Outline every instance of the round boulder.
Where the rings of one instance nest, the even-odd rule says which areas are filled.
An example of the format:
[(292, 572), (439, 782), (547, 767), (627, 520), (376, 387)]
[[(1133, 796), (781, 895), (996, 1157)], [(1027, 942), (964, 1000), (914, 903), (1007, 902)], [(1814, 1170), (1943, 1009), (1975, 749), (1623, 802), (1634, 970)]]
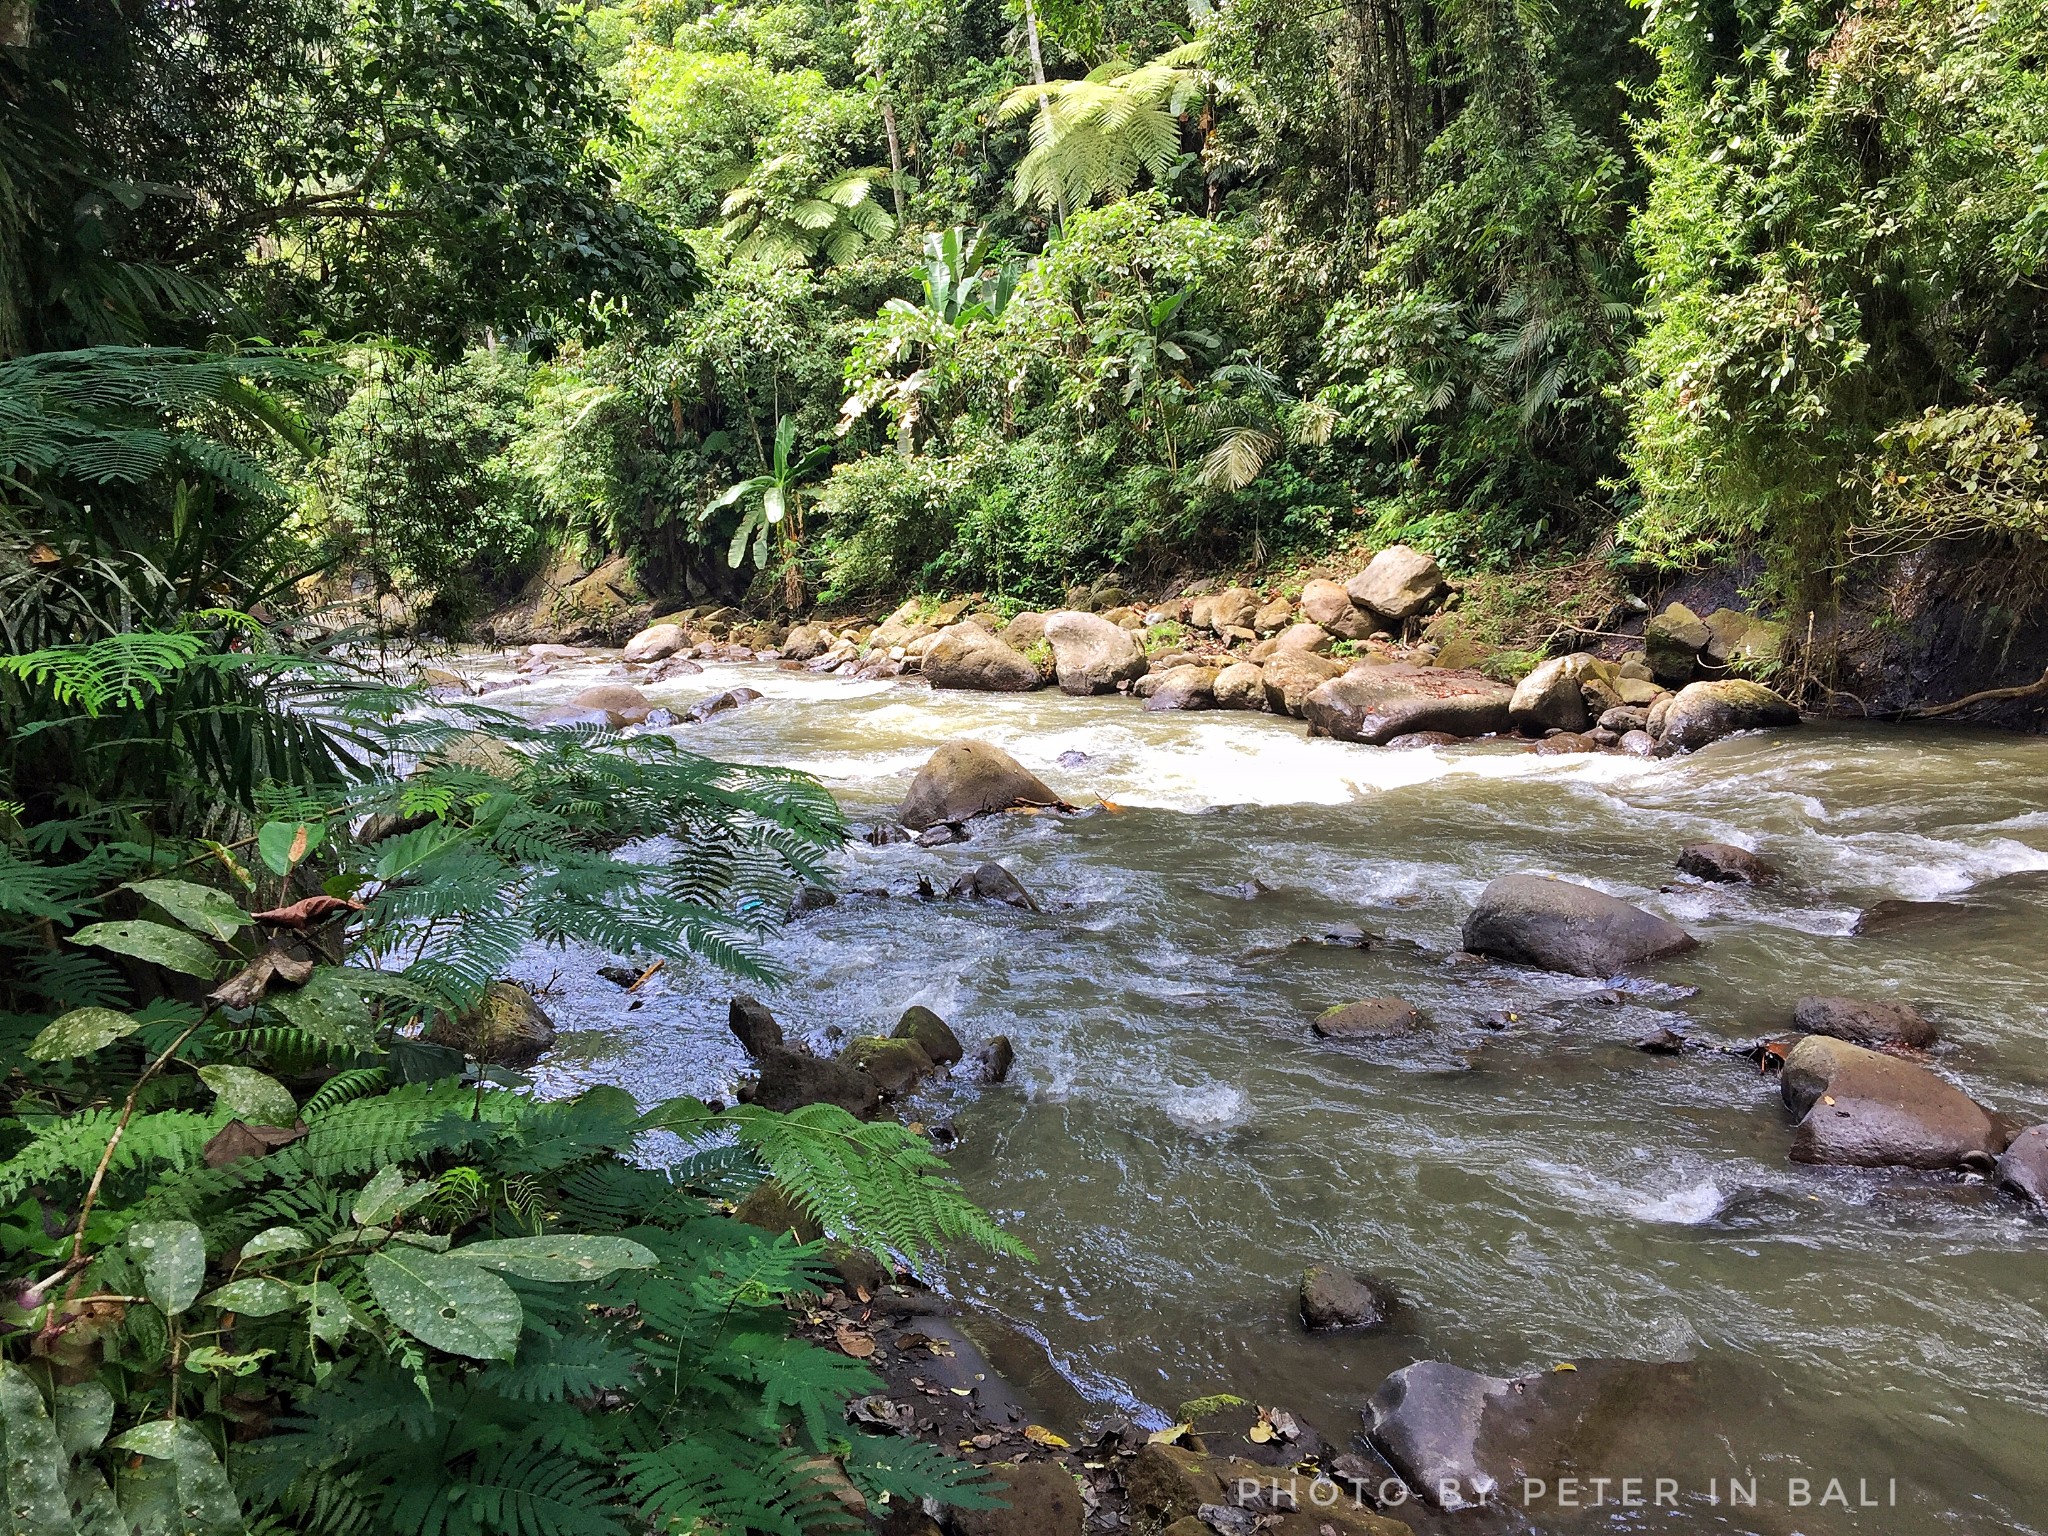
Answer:
[(931, 1010), (920, 1005), (913, 1005), (906, 1009), (892, 1032), (893, 1038), (914, 1040), (934, 1063), (941, 1066), (951, 1065), (962, 1060), (964, 1052), (961, 1042), (948, 1024)]
[(1423, 1027), (1423, 1015), (1415, 1008), (1401, 999), (1390, 997), (1373, 997), (1333, 1007), (1319, 1014), (1312, 1026), (1315, 1035), (1330, 1039), (1380, 1039), (1411, 1033)]
[(1797, 1043), (1784, 1061), (1780, 1090), (1787, 1106), (1801, 1116), (1789, 1155), (1795, 1162), (1862, 1167), (1895, 1166), (1932, 1170), (1970, 1165), (1988, 1168), (2005, 1148), (2007, 1139), (1989, 1112), (1952, 1084), (1925, 1067), (1831, 1037), (1809, 1034)]
[(602, 714), (613, 728), (643, 722), (655, 706), (637, 688), (621, 685), (602, 685), (582, 691), (569, 702), (569, 709)]
[(1407, 545), (1394, 545), (1376, 554), (1363, 572), (1349, 581), (1344, 588), (1356, 606), (1367, 609), (1389, 623), (1398, 623), (1424, 612), (1442, 594), (1447, 585), (1436, 559)]
[(1770, 861), (1751, 851), (1732, 844), (1708, 842), (1686, 846), (1677, 857), (1676, 867), (1680, 873), (1715, 883), (1746, 883), (1758, 886), (1771, 886), (1780, 879), (1780, 871)]
[(1688, 752), (1740, 731), (1798, 725), (1799, 712), (1779, 694), (1756, 683), (1734, 678), (1692, 683), (1676, 694), (1663, 715), (1659, 746), (1666, 753)]
[(1212, 687), (1213, 698), (1218, 708), (1262, 711), (1266, 706), (1264, 675), (1260, 666), (1249, 662), (1235, 662), (1216, 673)]
[(1366, 638), (1375, 626), (1374, 620), (1355, 605), (1345, 587), (1333, 581), (1317, 578), (1304, 585), (1300, 606), (1301, 616), (1343, 639), (1358, 640)]
[(556, 1033), (551, 1021), (529, 991), (514, 982), (500, 980), (489, 983), (476, 1007), (457, 1018), (442, 1017), (423, 1038), (429, 1043), (449, 1047), (486, 1064), (515, 1068), (529, 1066), (554, 1044)]
[(1389, 1321), (1397, 1303), (1395, 1292), (1387, 1284), (1367, 1274), (1354, 1272), (1334, 1264), (1317, 1264), (1304, 1269), (1299, 1289), (1299, 1310), (1304, 1326), (1313, 1331), (1366, 1330), (1381, 1327)]
[(1545, 661), (1524, 678), (1513, 691), (1509, 708), (1511, 724), (1529, 734), (1540, 734), (1549, 728), (1582, 733), (1609, 708), (1620, 704), (1620, 676), (1614, 665), (1588, 653), (1581, 652)]
[(1037, 689), (1044, 682), (1036, 665), (1021, 653), (976, 624), (962, 622), (938, 632), (922, 655), (922, 672), (933, 688), (993, 692), (1019, 692)]
[(1132, 633), (1094, 614), (1069, 610), (1049, 614), (1045, 624), (1045, 637), (1053, 652), (1057, 680), (1062, 692), (1081, 696), (1114, 692), (1119, 683), (1134, 681), (1148, 671), (1145, 656)]
[(1514, 874), (1495, 879), (1484, 889), (1462, 932), (1465, 949), (1515, 963), (1592, 978), (1605, 978), (1697, 947), (1698, 941), (1674, 923), (1592, 888), (1533, 874)]
[(1932, 1045), (1937, 1037), (1936, 1027), (1911, 1005), (1861, 1000), (1847, 997), (1814, 995), (1801, 998), (1794, 1008), (1794, 1024), (1803, 1034), (1827, 1036), (1863, 1045), (1899, 1045), (1922, 1049)]
[(2048, 1210), (2048, 1123), (2028, 1127), (2015, 1136), (1998, 1161), (1997, 1172), (2000, 1183), (2016, 1191), (2038, 1209)]
[(1462, 738), (1489, 734), (1506, 729), (1512, 689), (1478, 673), (1415, 667), (1397, 663), (1359, 666), (1314, 688), (1301, 707), (1313, 731), (1341, 740), (1381, 745), (1398, 737), (1427, 732), (1443, 732)]
[(899, 819), (914, 832), (952, 822), (959, 822), (1021, 806), (1050, 807), (1064, 804), (1058, 795), (1004, 751), (985, 742), (963, 738), (940, 746), (920, 770), (907, 795)]
[(642, 630), (628, 641), (623, 650), (622, 659), (629, 663), (651, 662), (666, 659), (690, 644), (689, 637), (680, 624), (672, 623), (659, 623)]

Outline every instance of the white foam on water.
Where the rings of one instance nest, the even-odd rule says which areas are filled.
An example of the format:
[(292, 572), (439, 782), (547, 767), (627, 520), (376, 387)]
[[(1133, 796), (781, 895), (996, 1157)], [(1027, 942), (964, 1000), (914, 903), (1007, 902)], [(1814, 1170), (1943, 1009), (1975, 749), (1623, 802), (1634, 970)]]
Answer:
[(1163, 1100), (1161, 1106), (1169, 1120), (1184, 1129), (1203, 1132), (1212, 1132), (1232, 1128), (1249, 1118), (1251, 1107), (1249, 1096), (1237, 1087), (1222, 1082), (1214, 1082), (1174, 1093)]
[(1604, 1214), (1620, 1214), (1648, 1224), (1690, 1226), (1711, 1222), (1727, 1207), (1728, 1197), (1713, 1177), (1677, 1183), (1676, 1187), (1641, 1188), (1578, 1166), (1532, 1160), (1521, 1165), (1550, 1192), (1583, 1209)]

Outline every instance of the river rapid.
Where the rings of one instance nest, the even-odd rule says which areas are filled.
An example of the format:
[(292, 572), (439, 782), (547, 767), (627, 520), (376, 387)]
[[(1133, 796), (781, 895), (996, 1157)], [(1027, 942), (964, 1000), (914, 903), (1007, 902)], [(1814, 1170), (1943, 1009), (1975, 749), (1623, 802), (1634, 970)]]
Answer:
[[(695, 751), (816, 773), (858, 822), (886, 817), (935, 745), (965, 735), (1002, 745), (1085, 812), (987, 818), (963, 846), (852, 845), (840, 860), (841, 901), (794, 920), (769, 948), (785, 979), (759, 991), (788, 1029), (824, 1050), (927, 1004), (973, 1048), (999, 1032), (1016, 1043), (1016, 1072), (998, 1088), (940, 1080), (915, 1111), (959, 1132), (958, 1175), (1040, 1258), (1036, 1265), (959, 1258), (939, 1282), (1031, 1335), (1056, 1368), (1035, 1386), (1073, 1419), (1124, 1414), (1156, 1427), (1187, 1397), (1225, 1390), (1292, 1408), (1341, 1445), (1386, 1372), (1425, 1357), (1508, 1375), (1599, 1357), (1697, 1363), (1698, 1408), (1643, 1461), (1588, 1473), (1681, 1480), (1676, 1508), (1541, 1505), (1516, 1518), (1545, 1531), (2048, 1532), (2048, 1225), (1974, 1178), (1795, 1167), (1775, 1082), (1734, 1054), (1648, 1055), (1632, 1044), (1662, 1025), (1712, 1045), (1786, 1031), (1798, 996), (1825, 991), (1914, 1002), (1943, 1026), (1935, 1063), (1993, 1109), (2048, 1120), (2048, 741), (1950, 730), (1824, 726), (1725, 741), (1681, 761), (1533, 754), (1489, 744), (1400, 752), (1305, 738), (1299, 721), (1232, 713), (1147, 713), (1130, 700), (936, 693), (915, 679), (861, 682), (737, 663), (645, 689), (671, 709), (743, 683), (764, 701), (673, 732)], [(585, 955), (528, 957), (564, 1038), (540, 1073), (549, 1091), (612, 1080), (643, 1096), (727, 1096), (746, 1063), (724, 1020), (733, 985), (704, 968), (651, 981), (634, 1010)], [(1595, 885), (1681, 922), (1704, 942), (1621, 994), (1595, 982), (1460, 961), (1459, 924), (1490, 877), (1539, 870)], [(1406, 1302), (1394, 1331), (1372, 1337), (1308, 1337), (1294, 1315), (1302, 1266), (1333, 1260), (1393, 1281)], [(1431, 1018), (1428, 1034), (1371, 1048), (1318, 1042), (1307, 1025), (1327, 1005), (1390, 993)], [(1673, 874), (1678, 847), (1709, 838), (1758, 848), (1790, 876), (1775, 890), (1698, 885)], [(919, 875), (941, 888), (985, 858), (1010, 868), (1045, 910), (914, 900)], [(488, 699), (521, 712), (557, 705), (614, 670), (597, 657)], [(1885, 900), (1954, 904), (1896, 914), (1882, 933), (1852, 934), (1860, 913)], [(1366, 950), (1312, 941), (1343, 923), (1380, 937)], [(508, 660), (470, 657), (471, 676), (510, 681)], [(1728, 1478), (1756, 1480), (1755, 1506), (1728, 1503)], [(1491, 1530), (1495, 1516), (1440, 1521)]]

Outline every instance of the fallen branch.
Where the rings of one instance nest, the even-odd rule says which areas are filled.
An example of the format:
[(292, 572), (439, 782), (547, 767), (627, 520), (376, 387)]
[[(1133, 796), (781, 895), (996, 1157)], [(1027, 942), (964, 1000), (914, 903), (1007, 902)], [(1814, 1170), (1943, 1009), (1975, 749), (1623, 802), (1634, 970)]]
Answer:
[(2044, 671), (2042, 678), (2032, 684), (1979, 691), (1943, 705), (1907, 709), (1901, 712), (1903, 718), (1932, 718), (1950, 715), (1975, 705), (2044, 696), (2048, 696), (2048, 671)]

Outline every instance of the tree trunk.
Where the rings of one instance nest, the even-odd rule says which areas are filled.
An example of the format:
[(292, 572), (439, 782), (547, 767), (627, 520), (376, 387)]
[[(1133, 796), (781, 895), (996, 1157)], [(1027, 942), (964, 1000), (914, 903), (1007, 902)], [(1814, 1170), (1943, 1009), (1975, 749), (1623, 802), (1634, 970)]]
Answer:
[(899, 227), (904, 220), (905, 208), (903, 185), (903, 163), (895, 113), (892, 105), (885, 97), (880, 104), (890, 156), (892, 175), (892, 193), (895, 216)]
[[(1035, 82), (1039, 89), (1039, 105), (1042, 115), (1050, 116), (1049, 98), (1045, 89), (1047, 82), (1033, 0), (1023, 0), (1027, 43)], [(1056, 211), (1056, 229), (1063, 231), (1067, 209), (1065, 195), (1062, 188)]]
[(31, 23), (34, 0), (0, 0), (0, 46), (27, 48), (31, 39)]

